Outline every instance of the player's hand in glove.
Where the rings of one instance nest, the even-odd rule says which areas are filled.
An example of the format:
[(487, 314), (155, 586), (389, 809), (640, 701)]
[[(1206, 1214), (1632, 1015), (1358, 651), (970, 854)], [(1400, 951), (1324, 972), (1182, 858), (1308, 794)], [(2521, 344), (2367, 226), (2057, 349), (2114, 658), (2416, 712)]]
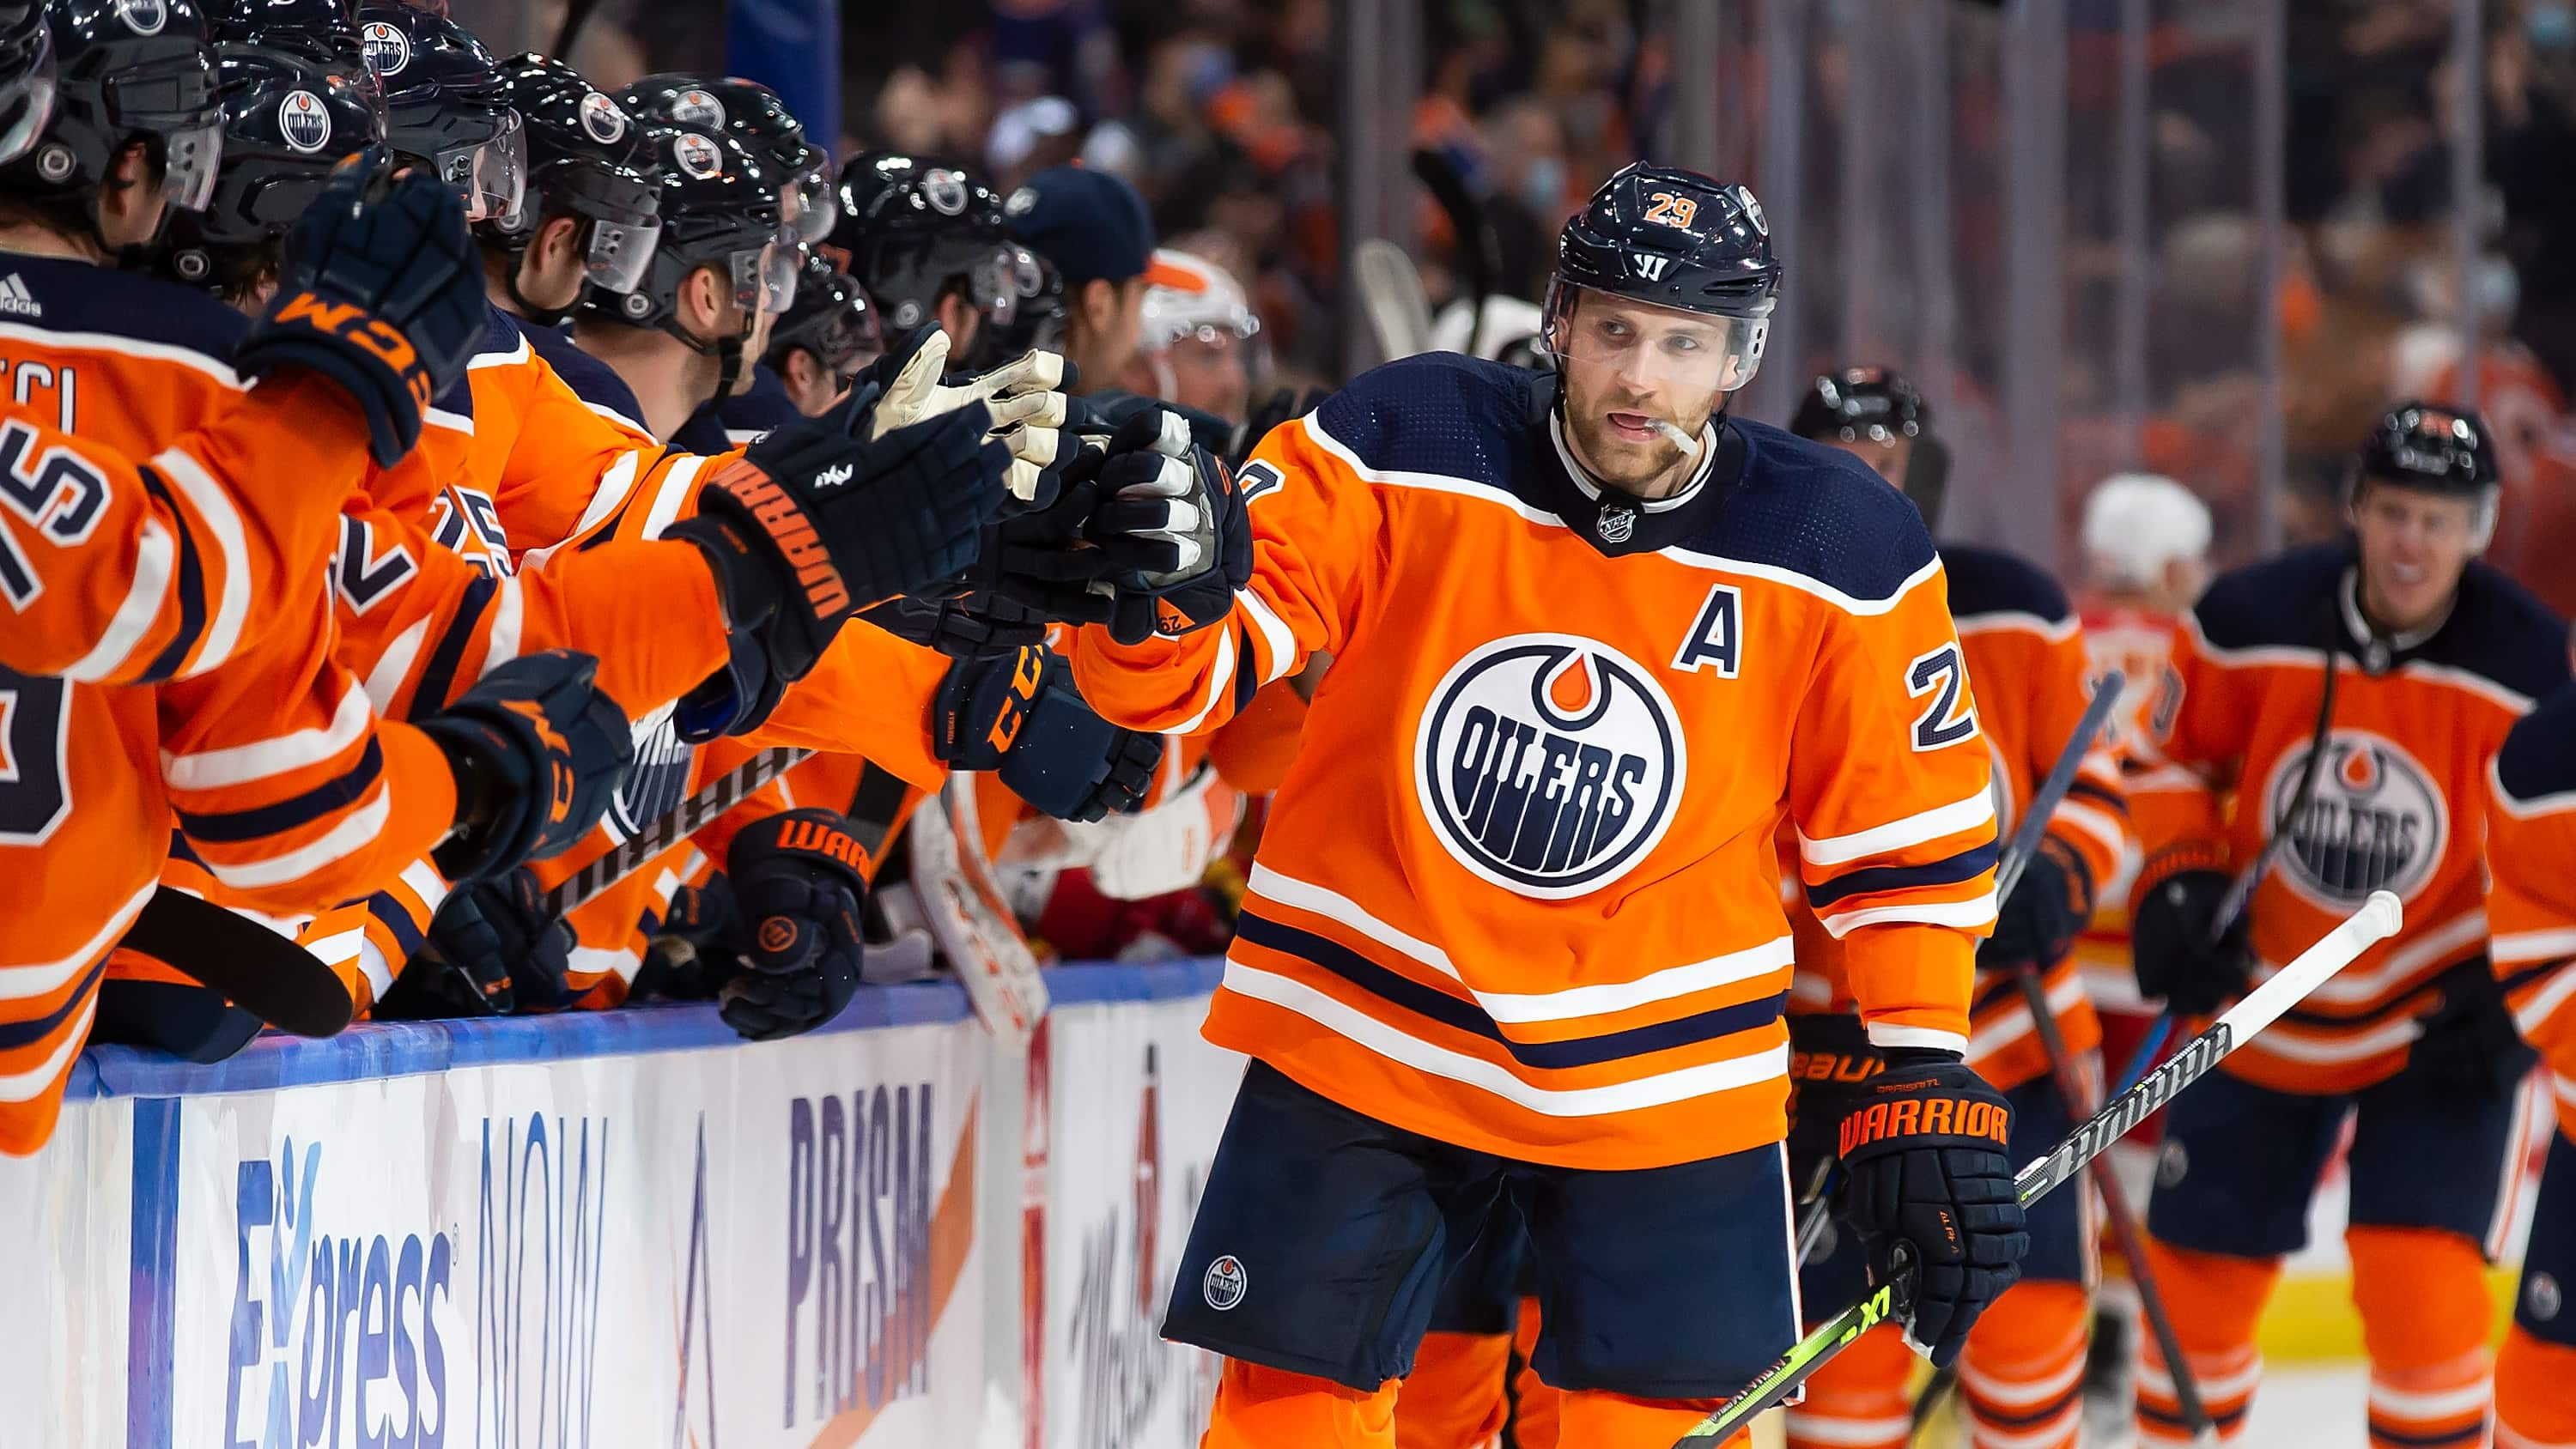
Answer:
[(453, 705), (417, 723), (446, 754), (455, 778), (458, 808), (455, 830), (432, 853), (432, 862), (451, 882), (490, 878), (565, 850), (587, 833), (609, 803), (633, 759), (632, 731), (621, 707), (595, 687), (596, 660), (564, 649), (518, 657), (492, 670)]
[(700, 514), (667, 530), (696, 544), (709, 556), (733, 631), (759, 640), (768, 679), (801, 680), (853, 612), (895, 595), (914, 593), (957, 574), (974, 558), (981, 532), (1003, 503), (1007, 449), (985, 438), (990, 416), (980, 401), (880, 435), (871, 435), (873, 395), (862, 389), (822, 416), (774, 431), (714, 473), (699, 494)]
[(2241, 911), (2224, 936), (2213, 939), (2217, 914), (2231, 888), (2231, 878), (2207, 848), (2187, 845), (2165, 850), (2147, 863), (2131, 896), (2132, 963), (2142, 996), (2163, 1000), (2175, 1016), (2190, 1017), (2211, 1014), (2246, 990), (2250, 970), (2245, 942), (2250, 913)]
[(377, 1017), (396, 1020), (508, 1015), (520, 1011), (561, 1009), (572, 998), (565, 979), (576, 936), (568, 922), (546, 909), (545, 893), (531, 872), (519, 868), (488, 882), (470, 883), (450, 893), (431, 920), (425, 949), (406, 964), (374, 1011)]
[(1885, 1048), (1883, 1070), (1866, 1082), (1837, 1130), (1846, 1177), (1841, 1206), (1868, 1253), (1874, 1283), (1911, 1277), (1897, 1292), (1907, 1308), (1907, 1339), (1938, 1367), (1952, 1363), (1978, 1316), (2017, 1280), (2030, 1243), (2007, 1149), (2011, 1118), (2008, 1103), (1952, 1052), (1921, 1048)]
[(990, 412), (989, 437), (1004, 444), (1012, 457), (1005, 476), (1009, 493), (1025, 502), (1039, 498), (1039, 474), (1056, 462), (1060, 445), (1058, 430), (1066, 421), (1068, 400), (1062, 389), (1072, 384), (1075, 371), (1059, 354), (1035, 349), (992, 371), (943, 382), (951, 345), (946, 333), (936, 325), (926, 323), (869, 368), (855, 384), (854, 391), (867, 391), (872, 382), (882, 385), (869, 436), (877, 439), (896, 429), (980, 401)]
[(2538, 1061), (2538, 1054), (2523, 1040), (2489, 960), (2482, 954), (2446, 970), (2440, 979), (2441, 1001), (2422, 1022), (2422, 1032), (2412, 1049), (2409, 1066), (2456, 1097), (2470, 1101), (2499, 1101), (2509, 1096)]
[(2065, 957), (2093, 912), (2095, 886), (2090, 868), (2076, 848), (2054, 835), (2043, 835), (2010, 896), (2000, 903), (1994, 933), (1980, 946), (1976, 956), (1980, 967), (2011, 968), (2027, 962), (2045, 969)]
[(1158, 634), (1175, 637), (1220, 623), (1233, 609), (1235, 592), (1252, 577), (1252, 540), (1244, 500), (1229, 469), (1211, 452), (1190, 442), (1188, 425), (1165, 409), (1131, 420), (1113, 439), (1091, 475), (1100, 499), (1085, 526), (1085, 536), (1102, 552), (1105, 578), (1116, 594), (1109, 631), (1119, 643), (1138, 644)]
[(984, 659), (1013, 656), (1019, 648), (1044, 643), (1049, 626), (1048, 619), (1010, 599), (990, 592), (978, 591), (953, 597), (931, 598), (903, 596), (861, 611), (859, 618), (893, 635), (955, 659)]
[(861, 911), (871, 867), (868, 854), (838, 812), (805, 807), (772, 816), (742, 830), (729, 849), (726, 870), (746, 933), (745, 968), (722, 988), (720, 1015), (746, 1039), (767, 1040), (798, 1034), (826, 1023), (847, 1005), (859, 983), (862, 954)]
[(1884, 1062), (1858, 1017), (1846, 1010), (1791, 1014), (1786, 1018), (1790, 1036), (1791, 1119), (1787, 1143), (1792, 1187), (1803, 1193), (1813, 1177), (1815, 1163), (1838, 1157), (1840, 1125), (1852, 1112), (1868, 1104), (1867, 1085), (1884, 1070)]
[(1055, 818), (1091, 822), (1107, 814), (1133, 812), (1149, 790), (1164, 747), (1160, 736), (1118, 727), (1099, 717), (1081, 698), (1068, 661), (1034, 644), (1003, 658), (960, 661), (952, 666), (933, 699), (932, 741), (937, 757), (957, 770), (994, 771), (1024, 801)]
[(366, 416), (373, 458), (389, 467), (415, 445), (432, 401), (460, 380), (489, 323), (482, 259), (451, 189), (425, 170), (394, 176), (389, 153), (372, 148), (340, 163), (285, 238), (276, 294), (244, 334), (233, 359), (240, 375), (257, 378), (282, 367), (308, 368), (344, 388)]

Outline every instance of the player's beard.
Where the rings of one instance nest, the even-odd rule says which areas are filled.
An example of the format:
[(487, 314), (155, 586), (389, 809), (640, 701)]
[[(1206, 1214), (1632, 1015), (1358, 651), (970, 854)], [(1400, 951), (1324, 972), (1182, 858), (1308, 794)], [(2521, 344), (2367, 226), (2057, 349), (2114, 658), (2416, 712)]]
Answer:
[(1601, 482), (1629, 492), (1643, 492), (1684, 461), (1683, 449), (1663, 432), (1644, 440), (1627, 438), (1607, 418), (1614, 411), (1664, 420), (1694, 438), (1707, 426), (1709, 414), (1677, 420), (1652, 402), (1604, 396), (1577, 407), (1569, 397), (1564, 416), (1574, 455)]

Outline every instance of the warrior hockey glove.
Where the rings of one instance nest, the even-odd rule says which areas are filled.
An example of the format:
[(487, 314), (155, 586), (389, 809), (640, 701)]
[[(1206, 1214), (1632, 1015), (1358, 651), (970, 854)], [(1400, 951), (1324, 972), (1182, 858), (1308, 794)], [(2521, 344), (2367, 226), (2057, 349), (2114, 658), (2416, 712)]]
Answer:
[(2011, 895), (2000, 904), (1993, 934), (1978, 948), (1978, 965), (1993, 968), (2011, 968), (2028, 961), (2045, 969), (2065, 957), (2092, 912), (2095, 888), (2090, 868), (2076, 849), (2054, 835), (2043, 835)]
[(546, 909), (545, 892), (531, 872), (519, 868), (492, 881), (467, 885), (450, 894), (431, 921), (426, 948), (405, 965), (373, 1013), (383, 1019), (424, 1019), (508, 1015), (523, 1010), (558, 1010), (571, 999), (565, 978), (576, 937), (568, 922)]
[(1067, 416), (1067, 399), (1062, 389), (1071, 385), (1075, 370), (1057, 353), (1034, 350), (992, 371), (960, 378), (954, 386), (942, 382), (951, 346), (946, 332), (926, 323), (863, 374), (853, 391), (866, 392), (873, 381), (882, 385), (869, 437), (877, 439), (894, 430), (980, 401), (990, 412), (989, 436), (1005, 445), (1012, 458), (1005, 478), (1010, 494), (1025, 502), (1039, 498), (1039, 475), (1056, 462), (1060, 445), (1058, 433)]
[(2240, 912), (2223, 937), (2213, 939), (2217, 914), (2231, 888), (2231, 879), (2206, 847), (2189, 845), (2170, 848), (2148, 862), (2131, 897), (2132, 964), (2142, 996), (2163, 1000), (2175, 1016), (2192, 1017), (2210, 1014), (2244, 992), (2250, 976), (2245, 941), (2250, 913)]
[(1069, 662), (1040, 646), (1030, 646), (1007, 658), (953, 664), (934, 699), (932, 741), (939, 758), (955, 769), (997, 771), (1002, 782), (1029, 804), (1057, 819), (1093, 822), (1110, 813), (1133, 813), (1149, 790), (1164, 747), (1160, 736), (1118, 727), (1101, 718), (1081, 699)]
[(1110, 632), (1119, 643), (1138, 644), (1158, 634), (1175, 637), (1220, 623), (1232, 611), (1235, 591), (1250, 581), (1253, 546), (1244, 501), (1230, 471), (1208, 450), (1191, 444), (1187, 424), (1166, 409), (1132, 420), (1112, 440), (1093, 477), (1101, 501), (1086, 525), (1086, 535), (1104, 554), (1105, 577), (1116, 592)]
[(256, 378), (281, 367), (307, 367), (345, 388), (366, 416), (375, 461), (389, 467), (411, 451), (432, 401), (461, 380), (490, 320), (482, 263), (451, 190), (425, 171), (393, 176), (387, 154), (374, 149), (342, 162), (285, 239), (276, 294), (239, 343), (233, 360), (240, 375)]
[(2423, 1021), (2422, 1033), (2412, 1049), (2409, 1066), (2452, 1097), (2470, 1102), (2493, 1102), (2508, 1099), (2538, 1060), (2538, 1055), (2522, 1038), (2489, 959), (2483, 953), (2446, 970), (2440, 979), (2442, 992), (2439, 1004)]
[(718, 872), (699, 886), (682, 885), (676, 889), (658, 932), (652, 938), (629, 986), (629, 1002), (715, 1000), (722, 986), (740, 974), (739, 952), (745, 945), (729, 878)]
[(561, 853), (585, 835), (612, 799), (633, 758), (632, 732), (624, 712), (594, 685), (597, 661), (584, 653), (556, 649), (515, 659), (495, 668), (450, 707), (417, 723), (447, 755), (456, 782), (458, 812), (455, 830), (432, 854), (432, 862), (451, 882), (494, 877), (524, 862)]
[(1865, 1084), (1837, 1131), (1846, 1177), (1842, 1208), (1867, 1250), (1874, 1283), (1912, 1275), (1908, 1340), (1938, 1367), (1952, 1363), (1978, 1316), (2016, 1281), (2030, 1242), (2007, 1148), (2011, 1117), (2009, 1104), (1950, 1051), (1894, 1047), (1884, 1051), (1884, 1069)]
[(1858, 1017), (1844, 1010), (1791, 1014), (1787, 1019), (1790, 1037), (1791, 1119), (1787, 1143), (1792, 1181), (1802, 1192), (1812, 1179), (1816, 1162), (1838, 1157), (1840, 1124), (1855, 1111), (1868, 1106), (1868, 1084), (1884, 1070), (1884, 1062)]
[(711, 560), (733, 629), (752, 632), (767, 652), (767, 676), (787, 681), (803, 678), (849, 617), (859, 608), (951, 578), (973, 559), (981, 530), (1005, 500), (1001, 477), (1010, 457), (1002, 445), (985, 440), (989, 415), (980, 401), (862, 442), (869, 423), (867, 400), (857, 394), (818, 418), (774, 431), (715, 473), (699, 494), (700, 513), (667, 531), (698, 544)]
[(729, 849), (727, 865), (737, 906), (748, 927), (747, 969), (722, 988), (720, 1015), (746, 1039), (767, 1040), (803, 1033), (828, 1022), (848, 1004), (859, 982), (863, 948), (861, 918), (872, 862), (839, 813), (819, 808), (803, 808), (772, 816), (741, 831)]

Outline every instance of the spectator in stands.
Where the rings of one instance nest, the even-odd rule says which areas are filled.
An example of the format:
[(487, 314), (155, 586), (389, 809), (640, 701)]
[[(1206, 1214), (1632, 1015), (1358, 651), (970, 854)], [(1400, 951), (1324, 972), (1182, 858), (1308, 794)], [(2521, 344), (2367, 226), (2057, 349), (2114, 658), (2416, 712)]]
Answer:
[(1064, 355), (1081, 371), (1076, 391), (1089, 392), (1114, 387), (1135, 356), (1141, 332), (1147, 270), (1154, 247), (1154, 231), (1144, 200), (1134, 187), (1114, 176), (1074, 166), (1058, 166), (1036, 174), (1009, 196), (1003, 208), (1011, 236), (1054, 265), (1063, 282), (1067, 313)]

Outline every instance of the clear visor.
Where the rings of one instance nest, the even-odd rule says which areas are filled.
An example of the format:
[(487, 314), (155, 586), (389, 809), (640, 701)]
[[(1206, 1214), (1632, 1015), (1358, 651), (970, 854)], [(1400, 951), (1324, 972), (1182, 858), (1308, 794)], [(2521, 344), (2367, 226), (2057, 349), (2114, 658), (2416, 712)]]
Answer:
[(976, 267), (969, 278), (977, 300), (989, 324), (1007, 328), (1015, 321), (1022, 306), (1037, 296), (1045, 284), (1037, 259), (1023, 247), (1004, 245)]
[(0, 164), (16, 161), (27, 154), (50, 120), (55, 94), (55, 81), (50, 74), (27, 77), (7, 95), (5, 110), (0, 110)]
[(1258, 318), (1246, 317), (1239, 325), (1225, 326), (1201, 323), (1165, 343), (1165, 349), (1180, 358), (1212, 364), (1230, 355), (1239, 358), (1246, 377), (1256, 385), (1269, 374), (1271, 361), (1268, 339), (1262, 334)]
[(805, 174), (785, 193), (784, 203), (798, 239), (809, 244), (821, 242), (829, 235), (838, 217), (837, 205), (827, 178), (818, 171)]
[(436, 157), (439, 174), (464, 204), (468, 221), (523, 219), (527, 168), (523, 134), (517, 112), (505, 110), (493, 134), (479, 143), (449, 148)]
[(1563, 365), (1609, 370), (1623, 383), (1634, 389), (1729, 393), (1746, 386), (1757, 372), (1768, 328), (1768, 317), (1731, 317), (1660, 306), (1587, 288), (1552, 285), (1543, 334), (1546, 349)]
[(757, 250), (743, 250), (731, 255), (731, 272), (736, 304), (748, 314), (754, 309), (774, 315), (783, 314), (793, 302), (802, 255), (793, 240), (777, 237)]
[(634, 292), (642, 283), (658, 248), (660, 225), (658, 219), (629, 223), (593, 218), (589, 222), (589, 241), (585, 256), (585, 275), (591, 284), (608, 291), (621, 293)]
[(219, 116), (215, 121), (203, 126), (169, 133), (166, 137), (165, 158), (165, 195), (170, 207), (191, 212), (202, 212), (212, 198), (219, 174), (224, 130)]

